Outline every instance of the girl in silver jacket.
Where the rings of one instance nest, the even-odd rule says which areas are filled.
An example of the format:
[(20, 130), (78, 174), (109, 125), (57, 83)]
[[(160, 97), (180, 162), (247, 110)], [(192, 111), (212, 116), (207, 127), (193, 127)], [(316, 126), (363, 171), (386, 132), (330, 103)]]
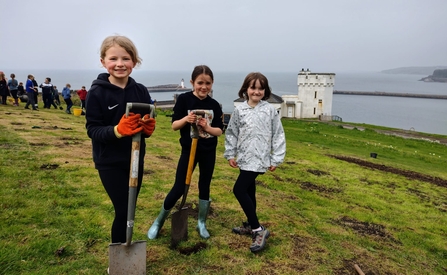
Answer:
[(269, 230), (260, 225), (256, 212), (256, 190), (255, 179), (259, 174), (263, 174), (268, 170), (272, 172), (284, 161), (286, 146), (284, 131), (281, 123), (280, 116), (274, 106), (265, 101), (270, 97), (271, 93), (267, 78), (258, 71), (247, 75), (238, 94), (240, 98), (245, 98), (244, 103), (236, 107), (232, 115), (225, 134), (225, 148), (224, 157), (228, 160), (231, 167), (240, 169), (240, 173), (234, 185), (233, 192), (247, 218), (248, 222), (244, 222), (242, 226), (233, 228), (233, 233), (252, 235), (253, 242), (250, 247), (251, 252), (257, 252), (263, 249), (270, 234)]

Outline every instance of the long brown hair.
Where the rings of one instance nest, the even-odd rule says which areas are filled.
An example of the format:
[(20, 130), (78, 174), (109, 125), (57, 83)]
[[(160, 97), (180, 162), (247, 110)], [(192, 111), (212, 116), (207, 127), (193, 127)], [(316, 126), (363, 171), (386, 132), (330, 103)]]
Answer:
[(247, 75), (239, 91), (238, 96), (241, 98), (248, 99), (247, 91), (250, 86), (251, 85), (255, 85), (258, 79), (261, 86), (264, 90), (264, 96), (261, 100), (266, 100), (270, 97), (271, 93), (271, 90), (268, 83), (268, 79), (261, 73), (257, 72), (252, 72)]

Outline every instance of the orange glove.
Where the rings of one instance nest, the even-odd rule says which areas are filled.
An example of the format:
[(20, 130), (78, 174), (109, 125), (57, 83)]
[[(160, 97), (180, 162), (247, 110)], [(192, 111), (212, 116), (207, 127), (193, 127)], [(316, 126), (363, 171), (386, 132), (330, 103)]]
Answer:
[(115, 134), (116, 134), (118, 138), (125, 136), (131, 136), (141, 131), (142, 131), (143, 128), (139, 123), (141, 116), (140, 114), (129, 113), (128, 117), (124, 114), (121, 119), (119, 123), (115, 128)]
[(143, 128), (143, 132), (148, 136), (151, 136), (155, 128), (156, 122), (157, 121), (153, 118), (152, 118), (147, 114), (140, 120), (140, 124)]

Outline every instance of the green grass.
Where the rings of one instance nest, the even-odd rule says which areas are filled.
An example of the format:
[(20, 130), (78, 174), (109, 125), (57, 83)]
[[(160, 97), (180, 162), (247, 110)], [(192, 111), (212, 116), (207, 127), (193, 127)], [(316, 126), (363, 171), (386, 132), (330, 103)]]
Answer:
[[(346, 129), (337, 124), (283, 119), (287, 142), (287, 153), (285, 161), (276, 171), (257, 177), (258, 219), (272, 231), (265, 250), (253, 255), (248, 248), (251, 242), (250, 237), (231, 234), (231, 229), (246, 219), (232, 192), (232, 188), (239, 171), (230, 167), (223, 157), (224, 137), (219, 138), (217, 161), (211, 188), (211, 211), (207, 224), (212, 238), (202, 241), (195, 230), (196, 217), (189, 217), (189, 240), (180, 244), (178, 249), (170, 249), (170, 217), (166, 222), (157, 240), (147, 240), (146, 233), (158, 213), (164, 198), (172, 186), (180, 148), (178, 141), (179, 133), (171, 130), (169, 117), (159, 112), (155, 134), (148, 140), (143, 185), (138, 201), (133, 239), (147, 241), (147, 274), (356, 274), (353, 264), (358, 264), (366, 274), (447, 274), (447, 244), (446, 240), (447, 208), (447, 187), (359, 165), (332, 157), (345, 156), (388, 167), (397, 168), (447, 180), (447, 146), (426, 140), (410, 139), (381, 134), (374, 130), (391, 130), (371, 125), (360, 125), (366, 130)], [(103, 188), (92, 162), (90, 141), (85, 132), (85, 118), (70, 116), (58, 110), (43, 110), (36, 112), (5, 106), (0, 108), (0, 220), (0, 274), (106, 274), (113, 208)], [(195, 171), (187, 201), (195, 207), (198, 199), (197, 176)], [(372, 151), (379, 155), (375, 160), (369, 156)]]

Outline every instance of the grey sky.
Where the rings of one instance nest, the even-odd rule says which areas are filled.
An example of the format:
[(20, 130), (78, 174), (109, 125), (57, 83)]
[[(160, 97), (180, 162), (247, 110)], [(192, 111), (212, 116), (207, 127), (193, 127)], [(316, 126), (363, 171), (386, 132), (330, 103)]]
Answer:
[(0, 17), (0, 69), (97, 69), (101, 67), (99, 60), (99, 48), (102, 41), (107, 35), (118, 34), (127, 36), (134, 41), (143, 60), (142, 70), (189, 70), (197, 64), (207, 64), (216, 71), (297, 71), (304, 67), (315, 71), (335, 72), (360, 70), (372, 71), (407, 66), (424, 66), (447, 65), (447, 38), (444, 28), (447, 24), (447, 0), (336, 0), (223, 0), (219, 1), (205, 0), (78, 0), (74, 1), (58, 0), (21, 0), (11, 1), (1, 0), (3, 13)]

